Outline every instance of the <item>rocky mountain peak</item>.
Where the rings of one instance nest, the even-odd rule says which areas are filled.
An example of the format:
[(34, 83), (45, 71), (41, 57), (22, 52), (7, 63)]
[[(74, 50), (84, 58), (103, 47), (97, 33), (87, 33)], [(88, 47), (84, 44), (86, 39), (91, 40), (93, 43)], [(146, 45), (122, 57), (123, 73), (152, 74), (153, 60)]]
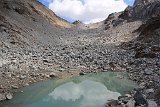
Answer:
[(83, 23), (79, 20), (77, 20), (72, 23), (75, 25), (81, 24)]
[(135, 0), (134, 5), (134, 6), (138, 5), (142, 5), (146, 4), (157, 1), (160, 1), (160, 0)]

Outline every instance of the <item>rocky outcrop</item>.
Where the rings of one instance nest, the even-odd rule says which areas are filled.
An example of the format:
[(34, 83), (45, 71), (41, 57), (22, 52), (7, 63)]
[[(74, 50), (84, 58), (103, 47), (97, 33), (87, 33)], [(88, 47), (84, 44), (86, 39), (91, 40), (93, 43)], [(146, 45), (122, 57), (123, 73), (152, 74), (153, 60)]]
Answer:
[(135, 0), (133, 7), (134, 6), (139, 5), (143, 5), (157, 1), (160, 1), (158, 0)]
[(72, 23), (76, 25), (82, 24), (83, 23), (79, 20), (77, 20)]
[[(140, 21), (144, 22), (149, 19), (155, 17), (159, 17), (160, 15), (160, 10), (159, 5), (160, 7), (160, 1), (158, 0), (136, 0), (134, 4), (134, 6), (129, 6), (122, 12), (118, 13), (114, 13), (108, 16), (108, 17), (105, 21), (106, 26), (106, 30), (110, 26), (116, 27), (114, 26), (120, 25), (124, 23), (127, 23), (135, 21)], [(113, 23), (108, 23), (111, 22)]]

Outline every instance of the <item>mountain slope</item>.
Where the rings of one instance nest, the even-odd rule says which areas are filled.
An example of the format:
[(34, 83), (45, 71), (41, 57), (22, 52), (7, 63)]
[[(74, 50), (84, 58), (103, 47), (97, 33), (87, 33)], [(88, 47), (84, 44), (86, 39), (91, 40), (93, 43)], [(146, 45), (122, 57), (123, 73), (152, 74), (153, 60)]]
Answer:
[[(59, 42), (59, 37), (56, 33), (63, 35), (63, 34), (60, 29), (64, 30), (60, 27), (70, 27), (74, 26), (70, 23), (62, 19), (57, 16), (50, 10), (45, 7), (36, 1), (34, 0), (26, 0), (28, 1), (22, 0), (18, 0), (20, 1), (14, 0), (1, 0), (0, 3), (0, 20), (1, 28), (0, 26), (1, 36), (1, 41), (5, 42), (6, 44), (10, 44), (10, 46), (14, 45), (23, 46), (34, 46), (34, 43), (37, 43), (42, 42), (42, 44), (48, 44), (57, 43)], [(51, 41), (48, 43), (47, 42), (47, 41)]]
[(128, 72), (131, 79), (137, 82), (141, 91), (145, 93), (149, 88), (153, 89), (154, 93), (146, 93), (147, 99), (155, 99), (160, 104), (158, 97), (160, 82), (160, 43), (160, 28), (159, 24), (160, 22), (159, 18), (160, 14), (160, 4), (159, 0), (155, 0), (153, 1), (149, 0), (143, 4), (141, 0), (136, 0), (135, 5), (127, 7), (124, 11), (109, 15), (107, 19), (99, 23), (91, 24), (86, 25), (82, 23), (73, 24), (69, 23), (55, 15), (53, 12), (34, 0), (1, 0), (0, 3), (0, 81), (0, 92), (0, 100), (6, 98), (5, 95), (13, 89), (21, 87), (42, 80), (57, 76), (65, 78), (73, 76), (73, 75), (83, 74), (94, 72), (109, 71), (122, 71)]

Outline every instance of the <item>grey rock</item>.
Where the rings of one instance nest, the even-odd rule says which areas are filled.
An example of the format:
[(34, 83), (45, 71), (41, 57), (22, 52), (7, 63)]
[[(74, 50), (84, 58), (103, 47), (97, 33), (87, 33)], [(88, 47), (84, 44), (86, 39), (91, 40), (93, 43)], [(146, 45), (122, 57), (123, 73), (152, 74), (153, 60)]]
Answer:
[(6, 99), (9, 100), (11, 100), (13, 98), (13, 94), (9, 93), (6, 94)]
[(3, 85), (0, 85), (0, 89), (3, 89), (4, 88)]
[(149, 93), (154, 93), (154, 89), (148, 89), (144, 91), (148, 94)]
[(64, 68), (60, 68), (59, 71), (62, 72), (66, 70)]
[(15, 85), (11, 85), (12, 88), (14, 89), (18, 89), (19, 87)]
[(154, 79), (152, 79), (156, 82), (160, 83), (160, 79), (159, 76), (154, 76)]
[(159, 70), (157, 72), (160, 76), (160, 70)]
[(79, 75), (86, 75), (88, 73), (82, 72), (80, 72)]
[(106, 104), (110, 107), (117, 107), (115, 106), (119, 105), (117, 100), (112, 100), (110, 101)]
[(130, 98), (132, 97), (131, 94), (126, 94), (124, 95)]
[(144, 89), (146, 84), (147, 83), (143, 82), (142, 83), (141, 82), (137, 88), (139, 90)]
[(128, 102), (130, 99), (128, 96), (120, 96), (119, 95), (118, 100), (123, 102), (124, 103)]
[(53, 72), (48, 75), (52, 78), (55, 77), (57, 77), (57, 75)]
[(148, 100), (148, 107), (158, 107), (158, 106), (156, 102), (151, 100)]
[(144, 5), (152, 2), (159, 1), (157, 0), (135, 0), (135, 1), (133, 6), (140, 5)]
[(27, 83), (25, 84), (23, 85), (25, 86), (29, 86), (29, 84)]
[(26, 78), (28, 76), (24, 75), (20, 75), (20, 77), (19, 77), (21, 80)]
[(12, 74), (11, 73), (7, 73), (6, 76), (6, 77), (11, 78), (12, 76)]
[(136, 106), (147, 105), (147, 101), (146, 100), (141, 92), (137, 91), (134, 95), (133, 97), (136, 103), (135, 104)]
[(131, 99), (130, 99), (127, 104), (127, 107), (135, 107), (135, 100)]
[(145, 74), (149, 75), (153, 73), (153, 69), (150, 68), (149, 70), (148, 68), (144, 70)]
[(9, 69), (12, 70), (17, 70), (18, 68), (18, 66), (16, 65), (9, 65)]
[(46, 74), (45, 75), (46, 78), (50, 78), (50, 75)]

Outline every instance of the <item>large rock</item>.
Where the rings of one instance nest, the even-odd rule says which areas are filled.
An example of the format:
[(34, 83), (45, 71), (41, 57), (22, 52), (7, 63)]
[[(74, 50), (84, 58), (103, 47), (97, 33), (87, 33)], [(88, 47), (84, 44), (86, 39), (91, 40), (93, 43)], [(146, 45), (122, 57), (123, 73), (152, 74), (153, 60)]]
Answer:
[(148, 89), (144, 91), (148, 94), (151, 93), (154, 93), (154, 89)]
[(9, 100), (11, 100), (13, 98), (13, 94), (9, 93), (6, 94), (6, 99)]
[(26, 78), (28, 76), (24, 75), (20, 75), (19, 79), (20, 78), (22, 80)]
[(54, 78), (52, 77), (57, 77), (57, 75), (53, 72), (49, 74), (49, 77)]
[(148, 100), (148, 107), (158, 107), (158, 106), (156, 102), (151, 100)]
[(127, 107), (135, 107), (135, 100), (131, 99), (130, 99), (127, 104)]
[(146, 100), (141, 92), (137, 91), (134, 95), (133, 97), (135, 101), (135, 105), (138, 106), (147, 105), (147, 101)]
[(80, 72), (79, 75), (86, 75), (88, 73), (82, 72)]
[(149, 75), (153, 73), (153, 69), (149, 68), (151, 69), (146, 68), (144, 71), (146, 75)]
[(108, 102), (106, 106), (107, 107), (117, 107), (119, 105), (117, 100), (112, 100)]

